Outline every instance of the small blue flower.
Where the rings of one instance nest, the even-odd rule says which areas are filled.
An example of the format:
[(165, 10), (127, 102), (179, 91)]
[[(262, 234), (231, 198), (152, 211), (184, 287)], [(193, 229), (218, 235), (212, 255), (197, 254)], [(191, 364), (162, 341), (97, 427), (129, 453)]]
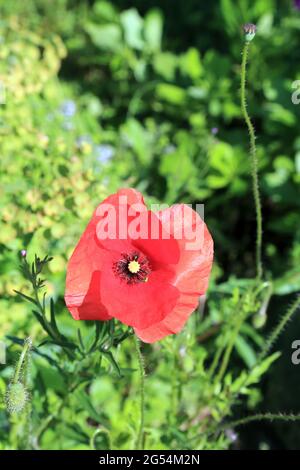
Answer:
[(218, 127), (213, 127), (211, 130), (211, 134), (213, 135), (217, 135), (219, 131)]
[(97, 145), (94, 147), (95, 157), (96, 155), (96, 160), (101, 163), (106, 163), (114, 156), (115, 152), (114, 148), (110, 145), (106, 144), (101, 144), (103, 145)]
[(76, 112), (76, 105), (74, 101), (70, 100), (67, 100), (63, 102), (60, 107), (60, 111), (63, 116), (67, 118), (70, 118), (74, 116)]

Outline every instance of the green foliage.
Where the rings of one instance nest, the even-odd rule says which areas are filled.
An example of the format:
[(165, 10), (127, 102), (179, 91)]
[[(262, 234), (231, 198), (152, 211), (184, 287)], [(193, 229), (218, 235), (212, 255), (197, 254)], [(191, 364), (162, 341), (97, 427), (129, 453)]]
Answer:
[[(96, 322), (93, 330), (91, 322), (81, 323), (78, 329), (73, 320), (63, 334), (64, 320), (58, 324), (53, 299), (47, 300), (44, 290), (44, 281), (40, 276), (52, 258), (41, 259), (36, 256), (32, 265), (23, 255), (21, 267), (24, 277), (30, 282), (33, 296), (17, 293), (33, 306), (32, 312), (47, 336), (37, 346), (29, 344), (35, 359), (33, 397), (24, 396), (24, 404), (17, 410), (21, 397), (20, 369), (27, 353), (24, 349), (17, 366), (13, 381), (8, 387), (6, 395), (9, 412), (20, 412), (28, 401), (31, 407), (24, 424), (31, 423), (30, 441), (25, 444), (12, 436), (13, 445), (19, 448), (96, 448), (107, 448), (128, 449), (135, 445), (139, 448), (160, 449), (178, 448), (187, 449), (225, 448), (229, 443), (225, 434), (216, 440), (216, 434), (222, 431), (221, 423), (231, 415), (233, 406), (244, 396), (248, 398), (250, 407), (254, 407), (257, 402), (255, 391), (262, 377), (280, 354), (275, 353), (259, 361), (244, 337), (251, 336), (260, 344), (260, 335), (256, 337), (255, 330), (241, 329), (247, 319), (260, 308), (262, 289), (249, 280), (241, 287), (236, 286), (227, 300), (224, 293), (230, 285), (223, 285), (223, 315), (215, 350), (211, 357), (201, 338), (194, 335), (198, 320), (196, 316), (190, 321), (184, 332), (174, 338), (167, 338), (151, 352), (155, 372), (145, 381), (143, 367), (147, 366), (142, 357), (136, 340), (137, 359), (142, 383), (140, 411), (137, 413), (137, 401), (133, 398), (136, 388), (135, 362), (131, 360), (132, 342), (126, 341), (132, 334), (131, 330), (112, 320), (104, 323)], [(230, 357), (234, 347), (248, 366), (248, 370), (234, 371), (228, 369)], [(65, 438), (57, 447), (56, 435), (63, 430)], [(23, 344), (21, 339), (10, 336), (12, 343)], [(209, 330), (207, 321), (200, 324), (205, 333)], [(172, 367), (172, 378), (165, 374)], [(128, 398), (128, 383), (132, 390)], [(161, 402), (162, 392), (166, 400)], [(16, 386), (18, 393), (17, 400), (15, 390)], [(139, 424), (139, 413), (142, 419)]]
[[(263, 1), (179, 2), (147, 2), (107, 1), (57, 1), (54, 9), (52, 2), (39, 0), (0, 2), (0, 94), (5, 88), (5, 99), (0, 105), (0, 336), (8, 342), (7, 366), (0, 369), (0, 394), (16, 401), (24, 384), (23, 376), (13, 384), (14, 366), (28, 334), (32, 339), (31, 391), (25, 383), (26, 410), (17, 416), (8, 413), (4, 399), (0, 404), (0, 449), (20, 448), (75, 449), (127, 449), (135, 446), (139, 426), (139, 378), (131, 332), (113, 321), (104, 324), (76, 323), (66, 311), (62, 299), (67, 259), (98, 202), (121, 186), (131, 185), (148, 194), (149, 202), (205, 202), (205, 218), (215, 241), (215, 266), (204, 313), (196, 312), (181, 335), (142, 348), (146, 370), (145, 388), (146, 402), (144, 437), (146, 449), (228, 449), (231, 437), (224, 431), (240, 406), (245, 411), (255, 409), (261, 401), (261, 380), (280, 354), (268, 351), (298, 305), (298, 299), (286, 313), (266, 344), (261, 328), (268, 323), (268, 308), (272, 294), (283, 297), (299, 291), (300, 233), (299, 225), (300, 145), (297, 126), (300, 108), (291, 103), (292, 82), (298, 78), (300, 15), (290, 7), (290, 2)], [(248, 108), (259, 136), (257, 143), (264, 226), (263, 264), (268, 281), (251, 281), (255, 271), (254, 249), (255, 215), (252, 199), (247, 133), (239, 105), (241, 25), (250, 20), (257, 23), (258, 33), (250, 46)], [(17, 268), (19, 251), (26, 248), (28, 257), (21, 259), (22, 275)], [(52, 261), (35, 257), (35, 253), (52, 255)], [(21, 438), (28, 425), (30, 442)], [(46, 282), (39, 280), (42, 269)]]

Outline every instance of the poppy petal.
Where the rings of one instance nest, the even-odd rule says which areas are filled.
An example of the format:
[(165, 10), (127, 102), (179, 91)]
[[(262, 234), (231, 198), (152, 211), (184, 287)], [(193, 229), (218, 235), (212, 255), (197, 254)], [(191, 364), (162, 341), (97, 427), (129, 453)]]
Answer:
[(96, 242), (95, 233), (95, 228), (97, 221), (95, 217), (93, 217), (79, 241), (69, 261), (67, 271), (65, 297), (65, 303), (75, 320), (83, 319), (86, 320), (107, 320), (111, 318), (101, 301), (100, 294), (100, 272), (102, 264), (102, 259), (101, 250)]
[[(132, 243), (152, 260), (154, 260), (160, 263), (170, 264), (174, 264), (178, 263), (180, 255), (179, 247), (177, 242), (170, 233), (165, 230), (163, 224), (157, 215), (150, 211), (139, 214), (138, 221), (142, 227), (141, 231), (141, 235), (133, 239), (134, 231), (131, 235)], [(132, 221), (131, 225), (129, 226), (129, 230), (136, 221), (137, 219)]]
[(122, 252), (124, 242), (130, 238), (128, 234), (129, 227), (132, 221), (142, 213), (147, 211), (142, 195), (138, 192), (132, 189), (124, 189), (119, 191), (102, 202), (97, 208), (95, 212), (97, 219), (96, 233), (99, 244), (103, 249)]
[[(136, 335), (145, 342), (151, 343), (157, 341), (170, 334), (177, 333), (181, 330), (189, 317), (193, 313), (199, 302), (199, 297), (206, 292), (213, 259), (213, 240), (205, 224), (199, 215), (188, 206), (182, 205), (176, 205), (157, 214), (164, 225), (177, 240), (181, 251), (180, 259), (178, 263), (175, 267), (175, 275), (173, 283), (180, 291), (180, 296), (175, 307), (162, 321), (155, 324), (146, 329), (141, 329), (135, 328)], [(190, 244), (198, 240), (193, 249), (188, 249)], [(193, 231), (195, 235), (194, 240), (191, 235)]]

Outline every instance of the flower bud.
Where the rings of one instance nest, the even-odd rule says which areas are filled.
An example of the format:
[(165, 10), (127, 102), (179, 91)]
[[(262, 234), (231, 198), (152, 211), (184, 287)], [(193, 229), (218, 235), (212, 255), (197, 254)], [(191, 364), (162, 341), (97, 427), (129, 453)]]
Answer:
[(10, 414), (16, 413), (20, 413), (25, 408), (28, 398), (28, 392), (25, 387), (21, 382), (15, 382), (17, 383), (12, 382), (8, 387), (6, 394), (6, 405), (7, 409)]
[(245, 40), (248, 42), (252, 41), (252, 40), (255, 36), (256, 32), (256, 28), (257, 29), (255, 24), (248, 23), (243, 26), (243, 27), (245, 35)]

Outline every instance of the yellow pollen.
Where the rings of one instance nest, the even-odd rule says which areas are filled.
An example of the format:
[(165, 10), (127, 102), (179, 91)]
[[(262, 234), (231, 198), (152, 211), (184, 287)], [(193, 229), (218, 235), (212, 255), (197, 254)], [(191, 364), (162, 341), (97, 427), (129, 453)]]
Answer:
[(134, 274), (138, 273), (140, 269), (140, 263), (134, 260), (132, 261), (130, 261), (128, 265), (128, 270), (133, 274)]

